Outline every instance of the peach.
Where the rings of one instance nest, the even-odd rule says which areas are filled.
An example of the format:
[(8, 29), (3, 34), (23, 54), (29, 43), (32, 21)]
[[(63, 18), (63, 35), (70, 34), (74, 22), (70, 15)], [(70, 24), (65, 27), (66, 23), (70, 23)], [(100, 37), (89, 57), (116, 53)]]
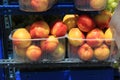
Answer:
[(100, 29), (104, 29), (109, 27), (109, 23), (111, 19), (111, 16), (109, 14), (101, 13), (97, 15), (96, 14), (94, 21), (95, 19), (96, 27), (97, 25)]
[(77, 21), (77, 25), (80, 30), (84, 32), (88, 32), (91, 31), (94, 27), (95, 29), (95, 24), (93, 20), (90, 16), (83, 14), (84, 15), (80, 15)]
[(34, 22), (31, 26), (30, 29), (30, 34), (32, 38), (44, 38), (48, 37), (50, 30), (49, 26), (46, 22), (41, 20), (41, 21)]
[(111, 39), (113, 39), (113, 35), (110, 27), (105, 31), (105, 43), (108, 45), (113, 45), (111, 44), (113, 40)]
[(81, 60), (88, 61), (92, 59), (93, 57), (93, 49), (86, 43), (84, 44), (83, 45), (79, 47), (78, 52), (78, 54)]
[(106, 6), (106, 2), (108, 1), (104, 0), (90, 0), (90, 5), (93, 9), (97, 10), (101, 10), (102, 9)]
[(93, 47), (97, 47), (103, 44), (103, 43), (105, 36), (102, 30), (98, 28), (96, 28), (94, 29), (88, 33), (86, 37), (87, 43), (89, 46)]
[(82, 45), (84, 42), (84, 40), (83, 40), (85, 37), (83, 33), (77, 28), (73, 28), (69, 31), (68, 36), (69, 43), (73, 46), (77, 46), (75, 47)]
[(16, 30), (15, 29), (15, 33), (14, 31), (12, 36), (13, 44), (20, 48), (24, 48), (28, 47), (31, 43), (31, 39), (30, 41), (31, 38), (30, 33), (24, 28), (20, 28)]
[(57, 47), (59, 43), (58, 39), (54, 36), (52, 35), (51, 35), (47, 38), (45, 39), (47, 40), (43, 40), (40, 42), (40, 46), (42, 50), (46, 52), (50, 52), (54, 51)]
[(51, 34), (57, 37), (59, 37), (64, 36), (67, 32), (67, 25), (65, 24), (61, 21), (58, 21), (54, 22), (54, 23), (51, 29)]
[(67, 14), (63, 17), (63, 21), (67, 26), (67, 31), (68, 31), (72, 28), (77, 27), (77, 18), (80, 17), (76, 14)]
[(62, 60), (65, 56), (65, 46), (61, 43), (59, 43), (59, 45), (57, 47), (51, 54), (54, 60)]
[(94, 54), (94, 55), (96, 58), (97, 59), (101, 61), (108, 59), (110, 54), (110, 50), (107, 45), (103, 44), (102, 45), (96, 48), (95, 47)]
[(31, 5), (35, 11), (46, 11), (49, 7), (49, 0), (31, 0), (30, 4), (31, 2)]
[(36, 61), (39, 60), (40, 56), (41, 58), (42, 53), (41, 48), (35, 45), (32, 45), (28, 47), (26, 51), (26, 55), (28, 59), (32, 61)]

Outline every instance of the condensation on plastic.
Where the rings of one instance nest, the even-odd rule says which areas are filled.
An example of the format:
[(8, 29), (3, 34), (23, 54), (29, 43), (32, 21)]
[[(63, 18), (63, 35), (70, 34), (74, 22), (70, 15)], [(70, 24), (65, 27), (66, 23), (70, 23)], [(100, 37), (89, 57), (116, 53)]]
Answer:
[(83, 11), (98, 11), (103, 10), (106, 6), (107, 0), (74, 0), (74, 2), (76, 9)]

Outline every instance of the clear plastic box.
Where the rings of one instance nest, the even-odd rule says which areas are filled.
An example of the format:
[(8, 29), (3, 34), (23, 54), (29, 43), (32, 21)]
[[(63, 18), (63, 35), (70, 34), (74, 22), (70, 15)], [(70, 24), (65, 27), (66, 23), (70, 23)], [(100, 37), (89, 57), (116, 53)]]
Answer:
[[(97, 62), (112, 62), (114, 60), (114, 56), (116, 55), (118, 50), (117, 47), (117, 46), (114, 39), (74, 39), (68, 38), (68, 43), (69, 41), (68, 46), (68, 58), (71, 60), (75, 60), (81, 62), (94, 62), (92, 63)], [(77, 46), (72, 45), (69, 40), (72, 40), (74, 42), (82, 41), (83, 43), (81, 45)], [(101, 44), (99, 46), (97, 45), (96, 44), (100, 44), (99, 43), (98, 41), (102, 41), (100, 42)], [(93, 42), (91, 47), (89, 41), (92, 42)], [(93, 44), (95, 43), (95, 45)]]
[(76, 8), (77, 9), (83, 11), (96, 11), (103, 10), (106, 6), (107, 0), (74, 0), (74, 4)]
[[(65, 36), (61, 37), (58, 37), (54, 39), (48, 40), (48, 38), (44, 38), (32, 39), (14, 39), (12, 38), (12, 34), (13, 34), (15, 30), (11, 32), (9, 36), (9, 39), (12, 40), (13, 46), (13, 59), (15, 59), (15, 61), (22, 62), (46, 62), (53, 61), (51, 62), (58, 61), (62, 61), (65, 57), (66, 53), (66, 49)], [(26, 45), (29, 41), (30, 43), (31, 44), (27, 47), (23, 48), (19, 47), (19, 45), (14, 44), (16, 43), (20, 43), (20, 44), (24, 43)], [(58, 42), (55, 41), (57, 40)], [(36, 46), (38, 47), (35, 47)]]
[(20, 10), (28, 12), (42, 12), (46, 11), (52, 7), (56, 2), (58, 0), (19, 0), (19, 6)]

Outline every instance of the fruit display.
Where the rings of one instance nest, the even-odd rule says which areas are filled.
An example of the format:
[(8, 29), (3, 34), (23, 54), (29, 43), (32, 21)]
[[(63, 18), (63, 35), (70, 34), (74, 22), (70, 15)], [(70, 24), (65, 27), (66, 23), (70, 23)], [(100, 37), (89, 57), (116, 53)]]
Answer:
[(115, 53), (116, 55), (116, 50), (115, 48), (117, 47), (115, 43), (115, 40), (113, 39), (112, 32), (111, 28), (109, 24), (111, 17), (112, 17), (110, 13), (109, 15), (109, 12), (105, 11), (101, 11), (100, 13), (95, 15), (95, 16), (92, 17), (92, 15), (86, 14), (80, 14), (77, 19), (76, 27), (71, 28), (68, 32), (67, 36), (68, 40), (68, 56), (70, 59), (77, 60), (84, 62), (90, 62), (107, 61), (111, 60), (112, 56), (114, 56), (115, 55), (111, 55)]
[(87, 11), (96, 11), (103, 10), (106, 6), (107, 0), (74, 0), (75, 6), (78, 10)]
[[(38, 21), (36, 21), (29, 25), (24, 27), (25, 28), (18, 28), (12, 31), (9, 37), (12, 41), (13, 45), (14, 57), (15, 60), (26, 62), (31, 62), (31, 61), (35, 62), (46, 61), (62, 61), (60, 60), (64, 59), (65, 55), (65, 49), (66, 51), (65, 44), (65, 36), (67, 32), (67, 30), (66, 26), (63, 22), (59, 22), (54, 25), (54, 28), (50, 28), (50, 26), (46, 21), (40, 20)], [(63, 30), (66, 30), (62, 32), (63, 31), (58, 31), (60, 28), (61, 26)], [(56, 35), (56, 31), (60, 33), (59, 34), (57, 33), (59, 36)], [(52, 34), (52, 32), (55, 32), (55, 34)]]
[(19, 0), (20, 10), (28, 12), (41, 12), (46, 11), (53, 6), (54, 3), (55, 5), (56, 0)]
[[(66, 54), (69, 59), (71, 59), (78, 60), (83, 62), (87, 62), (92, 61), (92, 62), (101, 61), (106, 61), (111, 60), (112, 56), (116, 55), (117, 49), (114, 49), (117, 47), (113, 38), (111, 27), (109, 24), (110, 20), (112, 16), (112, 13), (106, 10), (102, 10), (101, 12), (97, 13), (94, 15), (82, 13), (83, 14), (67, 14), (63, 16), (56, 16), (58, 17), (53, 16), (49, 16), (49, 20), (47, 15), (42, 17), (37, 15), (25, 17), (32, 21), (28, 22), (23, 18), (25, 20), (19, 22), (25, 23), (23, 27), (25, 28), (20, 28), (13, 30), (11, 34), (10, 35), (10, 39), (12, 39), (13, 44), (13, 48), (15, 55), (16, 59), (21, 61), (22, 60), (30, 62), (33, 61), (37, 62), (42, 61), (60, 61), (64, 59)], [(20, 26), (20, 25), (16, 23), (19, 21), (16, 21), (14, 27), (17, 28), (16, 25)], [(106, 51), (108, 52), (103, 52)], [(66, 39), (67, 37), (67, 41)]]

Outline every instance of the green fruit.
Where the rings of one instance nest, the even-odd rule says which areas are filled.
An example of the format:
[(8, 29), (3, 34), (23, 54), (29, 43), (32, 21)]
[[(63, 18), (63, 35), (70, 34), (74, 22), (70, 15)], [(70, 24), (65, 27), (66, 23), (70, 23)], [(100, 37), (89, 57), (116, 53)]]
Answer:
[(114, 8), (116, 8), (118, 4), (117, 2), (113, 2), (112, 4), (111, 2), (111, 7)]
[(116, 0), (108, 0), (108, 4), (110, 4), (114, 2)]

